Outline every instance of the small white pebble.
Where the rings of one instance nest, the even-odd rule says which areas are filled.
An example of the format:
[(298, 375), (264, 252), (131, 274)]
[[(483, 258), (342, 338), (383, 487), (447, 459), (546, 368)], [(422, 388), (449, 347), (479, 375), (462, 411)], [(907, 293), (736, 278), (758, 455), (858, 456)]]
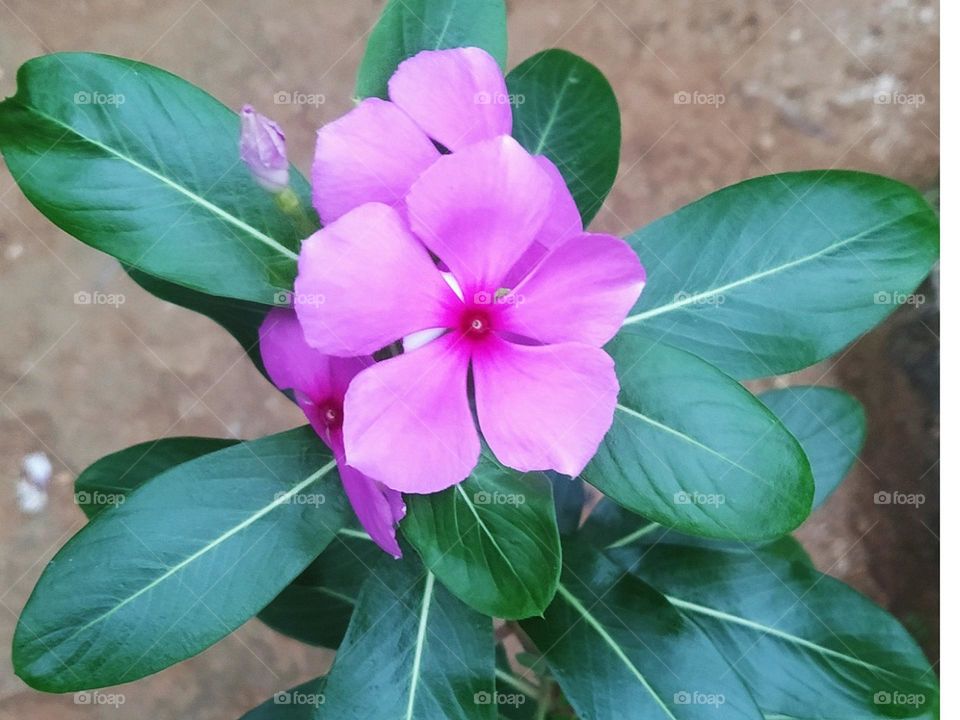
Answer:
[(14, 261), (22, 255), (24, 247), (21, 243), (10, 243), (5, 249), (4, 253), (7, 260)]
[(22, 513), (33, 515), (40, 512), (46, 507), (48, 500), (48, 496), (46, 490), (38, 487), (25, 479), (20, 479), (17, 486), (17, 498), (19, 507)]
[(34, 452), (23, 457), (22, 466), (23, 479), (40, 489), (46, 489), (52, 474), (52, 465), (47, 455), (43, 452)]

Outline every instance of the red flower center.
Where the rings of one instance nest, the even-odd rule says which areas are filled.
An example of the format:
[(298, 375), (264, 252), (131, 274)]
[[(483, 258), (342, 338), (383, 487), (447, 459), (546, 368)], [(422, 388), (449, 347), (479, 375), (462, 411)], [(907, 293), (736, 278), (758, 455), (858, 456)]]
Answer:
[(493, 324), (489, 312), (485, 309), (473, 307), (467, 310), (462, 314), (460, 326), (462, 332), (469, 338), (476, 339), (480, 339), (486, 336), (492, 329)]
[(320, 416), (327, 429), (331, 431), (339, 430), (342, 426), (343, 422), (343, 417), (342, 406), (333, 400), (329, 400), (319, 405)]

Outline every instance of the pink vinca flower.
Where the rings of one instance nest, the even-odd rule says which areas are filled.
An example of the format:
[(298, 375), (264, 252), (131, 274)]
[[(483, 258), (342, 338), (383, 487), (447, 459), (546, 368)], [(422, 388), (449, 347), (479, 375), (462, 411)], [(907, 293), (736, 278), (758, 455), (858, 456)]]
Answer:
[[(352, 381), (345, 397), (344, 444), (349, 464), (397, 491), (430, 494), (463, 480), (477, 463), (481, 447), (468, 395), (468, 376), (472, 374), (477, 420), (485, 441), (501, 463), (522, 471), (553, 469), (576, 476), (593, 455), (612, 422), (619, 387), (612, 360), (601, 348), (616, 332), (642, 289), (646, 276), (634, 252), (621, 238), (582, 232), (570, 193), (541, 160), (533, 157), (507, 135), (474, 141), (432, 161), (397, 201), (383, 197), (351, 209), (303, 242), (295, 288), (297, 296), (325, 298), (326, 303), (295, 305), (308, 344), (328, 355), (351, 356), (370, 354), (402, 337), (418, 336), (401, 355), (365, 368)], [(460, 113), (448, 103), (431, 103), (431, 120), (437, 127), (462, 125)], [(432, 77), (423, 94), (461, 82), (473, 89), (472, 76), (460, 75), (446, 83)], [(341, 208), (353, 204), (355, 187), (346, 185)]]
[[(402, 62), (388, 83), (390, 102), (375, 98), (364, 99), (355, 109), (319, 130), (312, 170), (313, 203), (323, 223), (327, 225), (351, 210), (369, 202), (381, 202), (405, 213), (404, 197), (418, 177), (442, 156), (438, 145), (453, 153), (480, 141), (511, 134), (513, 120), (505, 79), (496, 60), (480, 48), (460, 48), (435, 51), (424, 51)], [(536, 160), (553, 181), (557, 198), (537, 240), (531, 245), (510, 281), (515, 281), (522, 270), (544, 255), (550, 243), (559, 243), (583, 231), (580, 215), (557, 168), (544, 156)]]
[(373, 98), (363, 100), (354, 110), (318, 131), (312, 178), (314, 204), (324, 224), (329, 224), (350, 210), (368, 202), (379, 202), (400, 208), (408, 190), (419, 175), (442, 156), (437, 143), (453, 153), (480, 140), (511, 134), (512, 116), (504, 77), (495, 59), (480, 48), (459, 48), (439, 51), (424, 51), (400, 64), (388, 84), (390, 101)]
[(268, 314), (260, 329), (260, 346), (263, 362), (269, 376), (278, 388), (293, 390), (296, 401), (317, 433), (334, 454), (345, 492), (360, 522), (372, 538), (382, 549), (396, 557), (402, 556), (396, 537), (395, 526), (405, 514), (405, 507), (399, 492), (387, 488), (348, 465), (344, 455), (343, 429), (344, 396), (351, 381), (357, 373), (374, 364), (371, 357), (328, 357), (307, 345), (294, 311), (277, 307)]

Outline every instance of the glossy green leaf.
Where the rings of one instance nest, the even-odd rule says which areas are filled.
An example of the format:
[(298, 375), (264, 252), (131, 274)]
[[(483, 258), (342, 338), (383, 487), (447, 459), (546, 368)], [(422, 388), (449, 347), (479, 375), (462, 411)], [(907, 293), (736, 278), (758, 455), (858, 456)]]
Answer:
[(513, 103), (513, 136), (534, 155), (545, 155), (556, 164), (573, 196), (586, 226), (599, 210), (612, 186), (618, 170), (621, 136), (619, 107), (613, 90), (601, 72), (586, 60), (564, 50), (552, 49), (536, 54), (512, 70), (507, 77), (507, 86)]
[(606, 347), (617, 363), (621, 387), (612, 427), (582, 477), (623, 506), (675, 530), (709, 537), (742, 540), (758, 540), (776, 537), (796, 528), (809, 515), (814, 489), (812, 473), (800, 445), (769, 410), (738, 383), (690, 353), (636, 336), (621, 335)]
[(539, 615), (552, 599), (560, 573), (560, 545), (550, 481), (542, 473), (523, 474), (502, 466), (485, 453), (467, 481), (432, 495), (406, 495), (407, 515), (401, 524), (402, 533), (414, 546), (426, 565), (451, 592), (473, 608), (487, 615), (510, 619)]
[(625, 325), (626, 330), (691, 351), (741, 380), (802, 369), (837, 352), (906, 301), (930, 270), (939, 252), (939, 229), (937, 215), (918, 192), (896, 181), (864, 173), (843, 171), (808, 171), (757, 178), (720, 190), (653, 223), (628, 238), (647, 268), (648, 283)]
[(132, 681), (192, 656), (230, 633), (260, 610), (314, 560), (343, 525), (348, 510), (331, 455), (308, 426), (220, 450), (176, 466), (140, 486), (123, 504), (98, 515), (65, 545), (45, 569), (21, 615), (14, 639), (13, 662), (17, 674), (33, 687), (54, 693), (86, 689)]
[(361, 586), (382, 554), (381, 550), (364, 534), (352, 529), (344, 528), (316, 560), (257, 615), (259, 619), (275, 630), (306, 643), (335, 649), (339, 646), (346, 632)]
[(549, 478), (552, 486), (558, 529), (561, 535), (573, 534), (579, 526), (586, 499), (585, 489), (582, 481), (578, 478), (571, 478), (552, 471), (548, 471), (544, 474)]
[(89, 519), (101, 511), (123, 503), (129, 493), (156, 476), (180, 464), (238, 443), (238, 440), (194, 437), (173, 437), (144, 442), (103, 457), (84, 470), (76, 479), (74, 487), (76, 501)]
[(810, 462), (815, 482), (814, 508), (820, 506), (842, 481), (862, 449), (866, 434), (866, 419), (863, 407), (855, 398), (838, 389), (807, 386), (796, 386), (762, 393), (758, 397), (783, 423), (801, 444)]
[(935, 674), (912, 638), (895, 619), (850, 588), (774, 547), (757, 549), (751, 553), (730, 553), (708, 548), (694, 548), (662, 543), (644, 548), (642, 552), (617, 555), (622, 566), (629, 562), (635, 575), (661, 591), (678, 611), (701, 626), (745, 681), (762, 709), (768, 714), (797, 718), (936, 718), (938, 699)]
[(588, 720), (619, 718), (626, 720), (702, 720), (706, 717), (759, 720), (763, 717), (741, 681), (698, 626), (681, 615), (666, 599), (646, 584), (621, 569), (597, 551), (575, 542), (565, 544), (565, 571), (556, 597), (543, 618), (526, 620), (521, 625), (545, 655), (550, 668), (579, 717)]
[(490, 700), (494, 687), (494, 645), (491, 619), (476, 613), (449, 593), (420, 563), (408, 547), (402, 560), (383, 557), (363, 586), (350, 626), (327, 678), (324, 701), (314, 718), (338, 720), (494, 720), (496, 707)]
[(630, 558), (630, 549), (637, 544), (654, 545), (664, 542), (679, 545), (719, 549), (728, 552), (752, 553), (759, 547), (772, 548), (786, 556), (812, 566), (812, 561), (801, 544), (791, 536), (784, 536), (765, 543), (746, 543), (738, 541), (720, 540), (677, 532), (633, 513), (604, 497), (593, 509), (577, 536), (578, 540), (586, 541), (597, 548), (606, 550), (608, 554), (615, 555), (623, 551)]
[[(82, 241), (152, 275), (212, 295), (243, 299), (263, 304), (282, 304), (294, 276), (300, 239), (310, 231), (281, 211), (272, 195), (256, 184), (238, 155), (240, 127), (238, 115), (195, 86), (158, 68), (124, 59), (88, 53), (61, 53), (32, 59), (18, 70), (18, 93), (0, 104), (0, 146), (10, 171), (29, 200), (53, 222)], [(291, 183), (311, 217), (307, 224), (317, 227), (306, 182), (294, 171)]]
[(319, 677), (285, 691), (278, 692), (255, 708), (244, 714), (240, 720), (312, 720), (318, 708), (325, 700), (325, 692), (326, 677)]
[(649, 536), (659, 537), (667, 528), (630, 511), (608, 498), (603, 498), (593, 507), (576, 537), (588, 542), (598, 549), (616, 548), (626, 546)]
[(491, 54), (503, 68), (506, 61), (507, 47), (506, 8), (503, 0), (389, 0), (379, 20), (370, 35), (357, 79), (356, 94), (359, 98), (376, 97), (387, 98), (387, 82), (401, 62), (421, 51), (463, 47), (479, 47)]
[(259, 350), (259, 328), (272, 306), (256, 303), (211, 295), (187, 288), (152, 276), (129, 267), (125, 267), (128, 274), (140, 287), (160, 299), (206, 316), (228, 331), (237, 341), (260, 372), (266, 376)]

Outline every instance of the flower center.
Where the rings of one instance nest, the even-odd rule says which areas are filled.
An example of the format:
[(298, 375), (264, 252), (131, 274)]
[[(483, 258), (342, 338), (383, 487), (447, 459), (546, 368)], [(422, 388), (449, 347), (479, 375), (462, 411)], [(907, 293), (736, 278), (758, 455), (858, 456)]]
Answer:
[(320, 417), (327, 428), (332, 431), (337, 430), (342, 426), (343, 420), (343, 414), (341, 405), (329, 399), (328, 401), (320, 405)]
[(474, 308), (464, 312), (461, 321), (461, 330), (469, 337), (478, 339), (485, 336), (491, 331), (492, 327), (491, 319), (488, 313), (485, 309)]

